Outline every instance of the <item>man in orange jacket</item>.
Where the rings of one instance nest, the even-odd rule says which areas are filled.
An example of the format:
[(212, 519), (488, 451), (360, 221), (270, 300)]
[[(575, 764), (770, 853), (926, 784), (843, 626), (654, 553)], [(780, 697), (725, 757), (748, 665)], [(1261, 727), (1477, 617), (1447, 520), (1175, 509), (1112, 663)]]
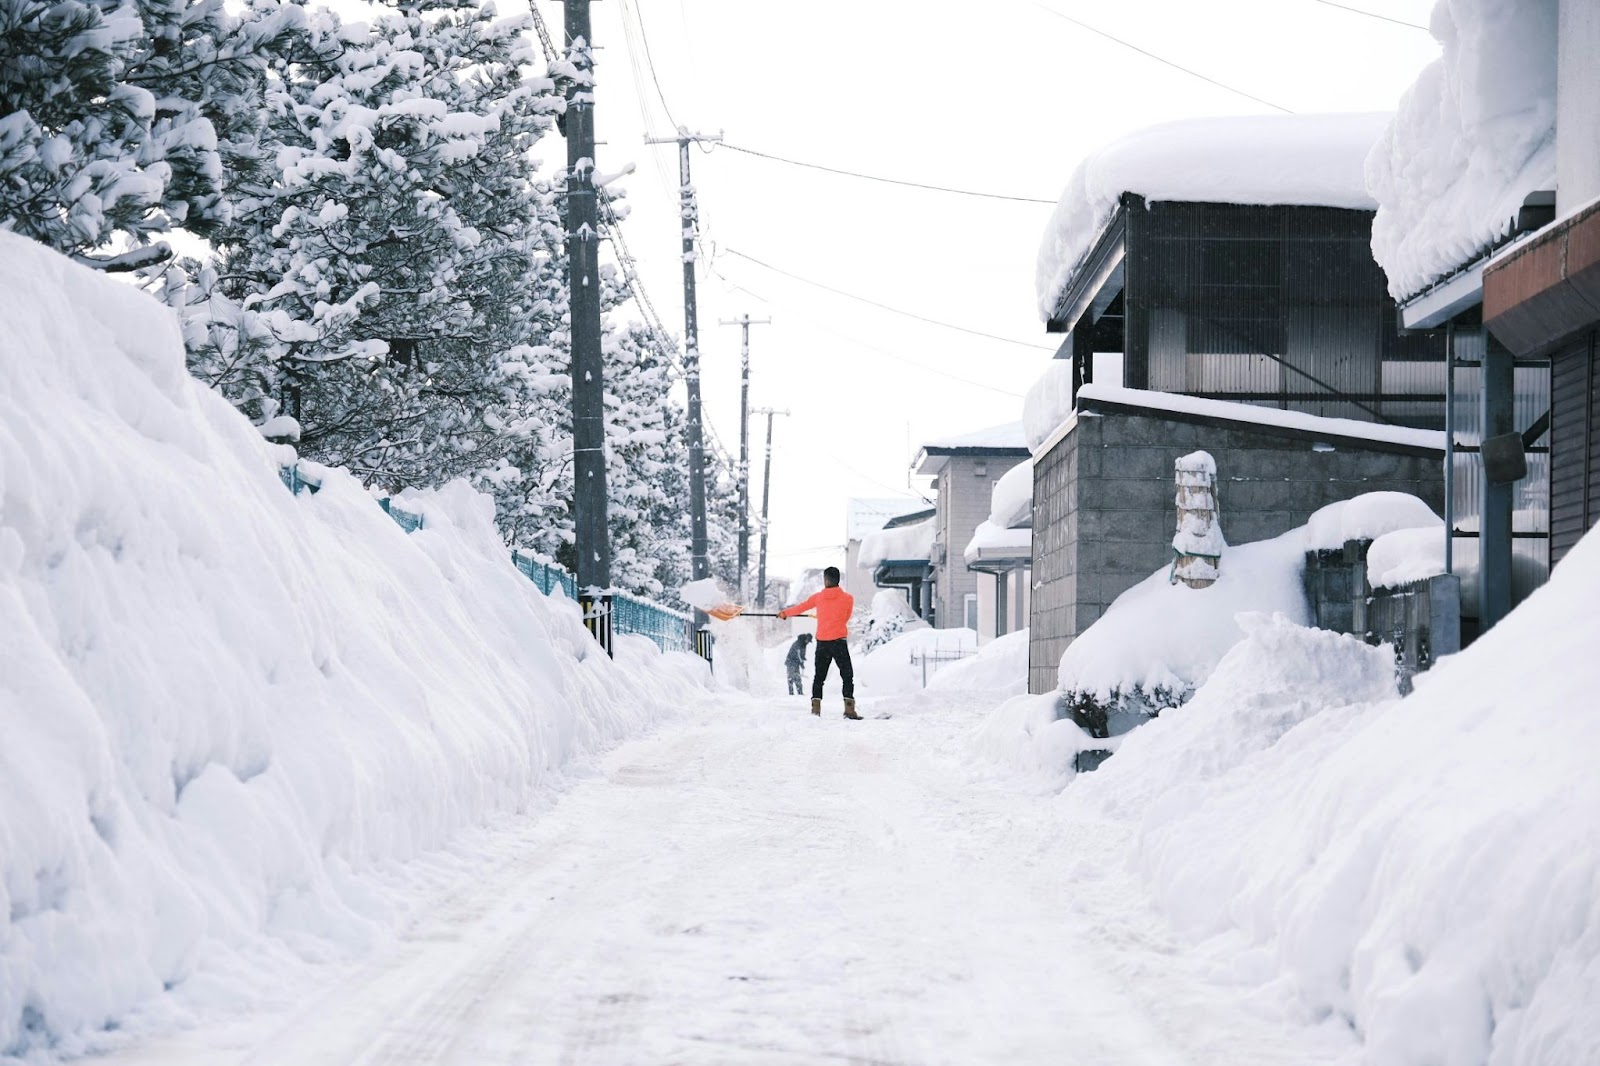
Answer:
[(820, 716), (824, 685), (832, 662), (837, 662), (843, 684), (844, 718), (861, 720), (855, 709), (852, 664), (848, 647), (848, 621), (854, 609), (854, 598), (839, 587), (840, 571), (831, 565), (823, 571), (824, 589), (800, 603), (780, 610), (777, 617), (786, 618), (815, 608), (817, 616), (817, 641), (814, 656), (814, 677), (812, 689), (811, 714)]

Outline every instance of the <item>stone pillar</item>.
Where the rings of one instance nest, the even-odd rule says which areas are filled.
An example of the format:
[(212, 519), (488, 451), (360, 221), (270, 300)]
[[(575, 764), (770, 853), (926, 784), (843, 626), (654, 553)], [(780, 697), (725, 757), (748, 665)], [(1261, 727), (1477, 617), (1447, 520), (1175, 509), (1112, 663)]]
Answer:
[(1206, 588), (1218, 580), (1221, 554), (1226, 545), (1219, 526), (1215, 490), (1216, 470), (1214, 458), (1205, 451), (1198, 451), (1175, 460), (1177, 523), (1173, 541), (1174, 561), (1169, 579), (1171, 583), (1182, 582), (1192, 588)]

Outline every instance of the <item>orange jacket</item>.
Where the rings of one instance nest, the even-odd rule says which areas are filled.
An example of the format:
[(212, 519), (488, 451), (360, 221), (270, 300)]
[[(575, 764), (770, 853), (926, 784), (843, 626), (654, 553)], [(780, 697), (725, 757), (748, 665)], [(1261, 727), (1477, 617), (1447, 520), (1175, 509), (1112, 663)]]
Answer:
[(846, 639), (848, 635), (848, 621), (853, 611), (854, 597), (840, 588), (835, 586), (825, 588), (802, 602), (783, 609), (778, 614), (779, 618), (786, 618), (815, 608), (817, 615), (817, 641)]

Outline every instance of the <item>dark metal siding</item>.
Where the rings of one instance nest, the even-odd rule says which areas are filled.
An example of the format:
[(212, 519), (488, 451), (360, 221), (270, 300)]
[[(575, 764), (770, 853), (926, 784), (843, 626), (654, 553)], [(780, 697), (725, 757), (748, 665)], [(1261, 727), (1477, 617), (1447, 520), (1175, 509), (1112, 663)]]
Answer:
[(1552, 358), (1551, 491), (1551, 559), (1554, 564), (1600, 519), (1600, 375), (1596, 371), (1596, 333), (1592, 332), (1557, 351)]
[(1443, 336), (1424, 334), (1400, 337), (1383, 275), (1370, 254), (1370, 212), (1312, 207), (1273, 207), (1194, 203), (1143, 203), (1135, 199), (1127, 206), (1126, 315), (1126, 381), (1132, 387), (1255, 403), (1320, 415), (1434, 428), (1442, 427), (1445, 382)]

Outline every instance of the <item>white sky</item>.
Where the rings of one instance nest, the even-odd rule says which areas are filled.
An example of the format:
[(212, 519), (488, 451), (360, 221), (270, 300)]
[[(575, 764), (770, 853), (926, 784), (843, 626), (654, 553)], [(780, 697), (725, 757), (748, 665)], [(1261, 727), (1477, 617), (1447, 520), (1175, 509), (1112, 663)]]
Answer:
[[(644, 67), (640, 15), (662, 92), (677, 122), (748, 148), (864, 173), (1054, 201), (1078, 161), (1109, 139), (1154, 122), (1200, 115), (1267, 113), (1270, 109), (1091, 33), (1051, 12), (1067, 14), (1175, 63), (1296, 112), (1389, 110), (1438, 49), (1430, 34), (1311, 0), (993, 0), (959, 5), (945, 0), (829, 0), (801, 5), (736, 0), (599, 0), (591, 7), (597, 46), (598, 168), (611, 173), (634, 161), (639, 171), (622, 182), (633, 210), (623, 229), (666, 327), (683, 331), (676, 146), (645, 147), (643, 135), (673, 132), (654, 85), (634, 78)], [(1035, 315), (1034, 259), (1052, 205), (977, 199), (834, 176), (718, 149), (691, 157), (705, 247), (717, 255), (699, 270), (698, 298), (706, 416), (731, 454), (739, 449), (739, 329), (717, 323), (745, 312), (775, 321), (752, 329), (752, 405), (791, 409), (775, 427), (769, 571), (779, 576), (842, 557), (846, 499), (907, 493), (909, 462), (922, 440), (1021, 419), (1022, 397), (1056, 346)], [(867, 306), (784, 277), (731, 254), (731, 250), (882, 304), (1020, 342), (986, 340)], [(1349, 0), (1349, 4), (1425, 26), (1433, 0)], [(752, 511), (759, 512), (763, 421), (752, 420)], [(562, 4), (534, 0), (559, 43)], [(547, 167), (564, 164), (564, 145), (551, 137), (544, 152)]]

